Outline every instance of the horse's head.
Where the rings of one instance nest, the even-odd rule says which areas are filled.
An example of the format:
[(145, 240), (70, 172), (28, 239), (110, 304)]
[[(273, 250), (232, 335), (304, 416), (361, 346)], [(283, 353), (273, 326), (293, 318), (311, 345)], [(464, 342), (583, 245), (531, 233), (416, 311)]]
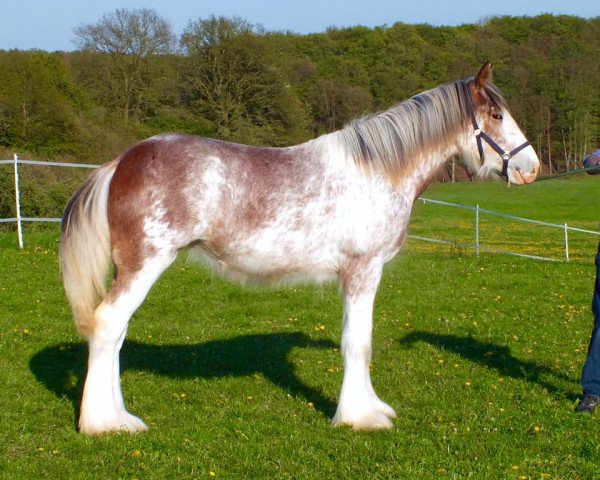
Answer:
[(600, 174), (600, 149), (598, 151), (590, 154), (585, 157), (583, 163), (584, 168), (587, 169), (587, 173), (593, 175)]
[(502, 96), (499, 91), (492, 83), (492, 70), (491, 63), (487, 62), (483, 66), (476, 77), (456, 85), (458, 89), (462, 89), (471, 124), (468, 130), (466, 145), (462, 155), (467, 159), (466, 163), (475, 169), (479, 176), (496, 175), (511, 183), (519, 185), (527, 184), (534, 181), (540, 169), (540, 163), (534, 149), (529, 143), (508, 110)]

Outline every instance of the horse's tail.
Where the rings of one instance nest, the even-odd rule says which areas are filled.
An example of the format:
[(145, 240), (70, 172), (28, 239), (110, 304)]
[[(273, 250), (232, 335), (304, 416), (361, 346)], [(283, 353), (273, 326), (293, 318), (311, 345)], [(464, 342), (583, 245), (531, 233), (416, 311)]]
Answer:
[(110, 183), (119, 160), (115, 160), (102, 166), (94, 172), (71, 198), (66, 207), (62, 219), (60, 247), (59, 251), (61, 272), (66, 293), (72, 309), (76, 326), (80, 334), (87, 337), (94, 331), (94, 311), (106, 294), (106, 282), (111, 260), (110, 237), (107, 213), (108, 194)]

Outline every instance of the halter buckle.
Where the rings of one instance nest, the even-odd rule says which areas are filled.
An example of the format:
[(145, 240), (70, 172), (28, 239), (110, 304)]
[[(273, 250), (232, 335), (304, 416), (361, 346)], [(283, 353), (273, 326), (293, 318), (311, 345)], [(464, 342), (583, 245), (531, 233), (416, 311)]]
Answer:
[(474, 133), (477, 137), (481, 136), (482, 130), (480, 128), (476, 128), (475, 130), (474, 128)]
[(502, 154), (501, 157), (504, 161), (509, 161), (512, 157), (512, 156), (510, 152), (506, 152)]

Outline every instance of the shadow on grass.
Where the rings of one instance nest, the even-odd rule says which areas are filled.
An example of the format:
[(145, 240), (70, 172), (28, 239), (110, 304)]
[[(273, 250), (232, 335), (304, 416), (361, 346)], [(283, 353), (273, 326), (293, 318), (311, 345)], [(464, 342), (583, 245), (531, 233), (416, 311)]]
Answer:
[(507, 346), (502, 346), (489, 342), (483, 342), (469, 336), (465, 337), (421, 331), (416, 331), (408, 334), (400, 340), (401, 344), (409, 347), (418, 342), (426, 342), (438, 348), (446, 350), (472, 362), (478, 363), (488, 368), (497, 370), (500, 375), (514, 378), (537, 384), (553, 395), (565, 398), (574, 402), (578, 397), (568, 388), (560, 387), (560, 382), (566, 382), (571, 385), (578, 381), (551, 368), (532, 361), (524, 361), (513, 356)]
[[(260, 374), (292, 395), (302, 397), (314, 404), (315, 408), (328, 417), (333, 416), (336, 407), (335, 403), (313, 388), (304, 384), (295, 374), (295, 368), (288, 358), (292, 348), (333, 348), (338, 346), (329, 340), (314, 340), (300, 332), (242, 336), (192, 345), (151, 345), (134, 341), (126, 341), (121, 352), (121, 370), (145, 371), (175, 378), (215, 378), (233, 376), (237, 377)], [(87, 348), (85, 342), (63, 344), (47, 347), (34, 355), (30, 361), (30, 369), (39, 381), (58, 396), (70, 399), (78, 416), (87, 360)]]

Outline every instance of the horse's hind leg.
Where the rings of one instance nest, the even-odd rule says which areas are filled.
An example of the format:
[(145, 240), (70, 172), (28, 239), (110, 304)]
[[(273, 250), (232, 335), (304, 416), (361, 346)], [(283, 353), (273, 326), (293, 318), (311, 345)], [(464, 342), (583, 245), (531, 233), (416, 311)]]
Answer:
[(175, 260), (176, 252), (170, 252), (145, 259), (141, 268), (134, 270), (119, 267), (117, 276), (106, 298), (95, 311), (95, 327), (88, 339), (89, 352), (88, 369), (81, 405), (79, 421), (79, 432), (89, 435), (93, 435), (111, 431), (124, 431), (135, 432), (148, 429), (143, 421), (127, 412), (122, 396), (120, 382), (119, 353), (125, 337), (129, 320), (135, 311), (143, 301), (151, 287), (161, 274)]

